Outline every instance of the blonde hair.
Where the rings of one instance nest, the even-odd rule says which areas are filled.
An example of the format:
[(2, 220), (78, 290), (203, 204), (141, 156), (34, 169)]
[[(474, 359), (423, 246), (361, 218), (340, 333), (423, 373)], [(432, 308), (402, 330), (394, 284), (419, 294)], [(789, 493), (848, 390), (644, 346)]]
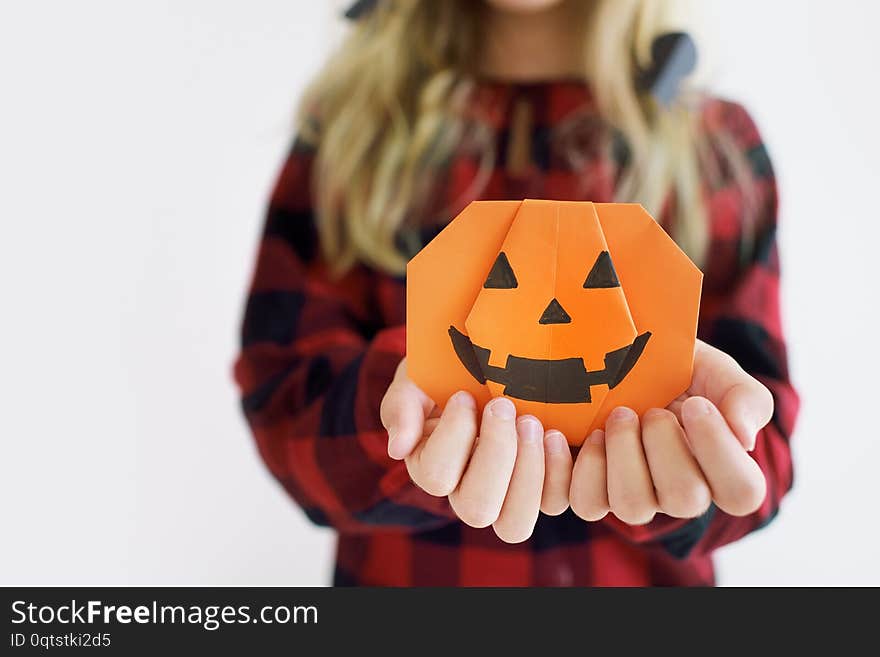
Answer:
[[(477, 53), (480, 3), (466, 0), (382, 0), (370, 16), (358, 22), (308, 90), (300, 111), (300, 137), (316, 146), (314, 194), (323, 255), (334, 270), (341, 273), (360, 261), (393, 273), (401, 273), (407, 261), (396, 239), (409, 216), (417, 215), (431, 174), (452, 155), (467, 127), (456, 109), (465, 103), (476, 72), (472, 68)], [(637, 73), (650, 65), (652, 40), (669, 28), (668, 4), (646, 0), (596, 0), (584, 27), (584, 78), (589, 81), (600, 118), (624, 137), (629, 153), (618, 182), (614, 200), (641, 202), (655, 217), (674, 198), (670, 207), (673, 237), (698, 264), (703, 260), (708, 242), (708, 224), (701, 190), (699, 141), (695, 113), (683, 99), (662, 110), (636, 88)], [(493, 149), (485, 148), (480, 171), (468, 194), (475, 198), (494, 162)], [(732, 170), (744, 176), (748, 167), (735, 163)]]

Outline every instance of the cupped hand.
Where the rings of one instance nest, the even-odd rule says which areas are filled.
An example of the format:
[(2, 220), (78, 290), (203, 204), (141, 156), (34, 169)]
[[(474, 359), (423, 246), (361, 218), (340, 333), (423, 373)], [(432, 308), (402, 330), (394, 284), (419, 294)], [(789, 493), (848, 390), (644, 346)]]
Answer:
[(381, 404), (380, 416), (389, 435), (388, 454), (395, 459), (403, 459), (413, 482), (432, 496), (448, 497), (451, 508), (462, 521), (472, 527), (493, 527), (496, 534), (505, 542), (522, 542), (531, 535), (540, 510), (551, 515), (558, 515), (568, 508), (573, 456), (564, 437), (558, 430), (545, 432), (539, 420), (531, 415), (516, 417), (516, 409), (510, 400), (499, 396), (488, 403), (479, 418), (473, 396), (463, 391), (454, 394), (440, 413), (432, 400), (407, 376), (405, 358), (400, 364)]
[(703, 514), (713, 502), (723, 511), (736, 516), (748, 515), (760, 507), (766, 494), (766, 484), (763, 472), (747, 452), (754, 448), (757, 432), (772, 418), (773, 399), (766, 387), (745, 372), (732, 357), (700, 341), (696, 343), (692, 384), (688, 390), (665, 409), (650, 409), (640, 418), (630, 409), (621, 407), (614, 410), (606, 422), (605, 431), (598, 430), (588, 437), (577, 456), (572, 477), (570, 501), (573, 512), (587, 520), (598, 520), (610, 512), (630, 525), (646, 524), (659, 512), (678, 518), (692, 518)]

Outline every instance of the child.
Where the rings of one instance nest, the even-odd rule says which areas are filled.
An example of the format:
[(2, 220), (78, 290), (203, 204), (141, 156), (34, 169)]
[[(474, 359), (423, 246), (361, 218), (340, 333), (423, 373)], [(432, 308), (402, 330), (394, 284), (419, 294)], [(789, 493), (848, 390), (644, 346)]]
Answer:
[[(338, 530), (336, 585), (713, 585), (712, 550), (769, 523), (793, 482), (789, 443), (798, 402), (789, 380), (779, 316), (775, 184), (767, 155), (752, 120), (739, 105), (711, 98), (677, 96), (667, 105), (650, 98), (642, 83), (652, 64), (651, 44), (663, 31), (662, 4), (643, 0), (444, 0), (379, 0), (363, 10), (351, 33), (308, 92), (297, 138), (273, 194), (242, 328), (242, 352), (235, 369), (246, 415), (268, 468), (315, 523)], [(564, 436), (530, 416), (516, 418), (512, 403), (497, 397), (478, 418), (468, 393), (431, 401), (405, 375), (405, 262), (471, 200), (528, 198), (642, 202), (701, 267), (705, 276), (692, 386), (666, 409), (652, 409), (641, 417), (622, 407), (572, 455)]]

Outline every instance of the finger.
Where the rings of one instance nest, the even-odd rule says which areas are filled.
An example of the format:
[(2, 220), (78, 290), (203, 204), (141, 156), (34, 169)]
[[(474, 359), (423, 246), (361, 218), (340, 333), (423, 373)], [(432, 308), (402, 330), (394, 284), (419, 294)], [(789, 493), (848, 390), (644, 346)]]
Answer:
[(439, 417), (435, 418), (429, 418), (424, 422), (423, 429), (423, 437), (426, 438), (430, 436), (436, 428), (439, 423)]
[(544, 480), (540, 510), (545, 514), (554, 516), (562, 514), (569, 507), (569, 495), (572, 477), (572, 454), (564, 435), (558, 431), (552, 430), (545, 433), (544, 438), (544, 455), (545, 461)]
[(515, 424), (515, 407), (509, 399), (499, 397), (487, 404), (483, 414), (479, 436), (468, 466), (458, 486), (449, 496), (451, 506), (461, 520), (472, 527), (486, 527), (492, 524), (499, 516), (512, 474), (517, 452), (517, 434)]
[(530, 537), (536, 523), (540, 507), (545, 469), (543, 442), (543, 428), (540, 422), (532, 416), (523, 416), (516, 423), (518, 438), (516, 458), (509, 486), (498, 518), (493, 524), (494, 531), (500, 539), (508, 543), (518, 543), (524, 541)]
[(407, 467), (414, 482), (431, 495), (446, 496), (455, 489), (461, 478), (472, 450), (476, 434), (476, 405), (472, 396), (466, 392), (460, 391), (452, 396), (446, 406), (432, 433), (418, 445), (407, 460)]
[(642, 424), (642, 442), (652, 479), (659, 507), (665, 513), (676, 518), (693, 518), (702, 515), (708, 508), (711, 502), (711, 493), (697, 462), (687, 445), (684, 432), (674, 414), (668, 410), (652, 409), (643, 415)]
[(689, 392), (692, 396), (704, 396), (718, 408), (734, 433), (744, 447), (749, 450), (753, 449), (758, 431), (766, 425), (772, 417), (774, 405), (772, 395), (765, 386), (749, 374), (729, 355), (701, 341), (697, 341), (695, 349), (694, 378)]
[(399, 460), (409, 455), (422, 438), (424, 433), (424, 421), (434, 407), (433, 401), (407, 377), (405, 359), (398, 366), (394, 378), (380, 404), (380, 418), (389, 435), (388, 452), (390, 457)]
[(766, 481), (758, 465), (743, 448), (713, 404), (703, 397), (692, 397), (682, 404), (682, 414), (687, 440), (708, 482), (716, 505), (724, 511), (735, 516), (748, 515), (759, 508), (766, 496)]
[(605, 446), (607, 462), (608, 496), (611, 511), (622, 521), (631, 525), (645, 524), (651, 520), (656, 512), (657, 506), (652, 480), (641, 442), (639, 419), (635, 412), (625, 407), (618, 407), (611, 413), (606, 422)]
[(608, 512), (610, 508), (607, 488), (605, 434), (602, 430), (595, 430), (582, 445), (575, 463), (571, 479), (570, 494), (570, 504), (575, 514), (587, 521), (596, 521), (602, 519)]

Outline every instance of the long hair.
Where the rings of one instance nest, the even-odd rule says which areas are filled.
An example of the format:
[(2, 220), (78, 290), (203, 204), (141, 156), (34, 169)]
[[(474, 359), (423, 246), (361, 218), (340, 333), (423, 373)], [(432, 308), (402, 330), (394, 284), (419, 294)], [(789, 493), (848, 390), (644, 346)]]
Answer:
[[(359, 261), (393, 273), (402, 273), (407, 260), (395, 238), (418, 201), (433, 170), (453, 154), (466, 127), (457, 108), (465, 102), (476, 75), (482, 2), (467, 0), (384, 0), (365, 18), (357, 22), (306, 92), (299, 115), (299, 136), (316, 147), (314, 190), (320, 240), (325, 259), (336, 272), (343, 272)], [(698, 133), (696, 104), (684, 96), (670, 107), (660, 108), (637, 87), (636, 78), (650, 63), (653, 39), (671, 28), (668, 4), (646, 0), (595, 0), (583, 23), (583, 77), (589, 82), (600, 118), (623, 137), (629, 152), (615, 188), (615, 200), (641, 203), (656, 217), (664, 208), (670, 213), (672, 236), (698, 264), (704, 259), (708, 240), (708, 224), (702, 194), (701, 153), (706, 149)], [(747, 166), (731, 147), (729, 168), (747, 184)], [(486, 175), (494, 165), (492, 149), (486, 148), (480, 169)], [(479, 172), (470, 191), (478, 195), (481, 177)]]

